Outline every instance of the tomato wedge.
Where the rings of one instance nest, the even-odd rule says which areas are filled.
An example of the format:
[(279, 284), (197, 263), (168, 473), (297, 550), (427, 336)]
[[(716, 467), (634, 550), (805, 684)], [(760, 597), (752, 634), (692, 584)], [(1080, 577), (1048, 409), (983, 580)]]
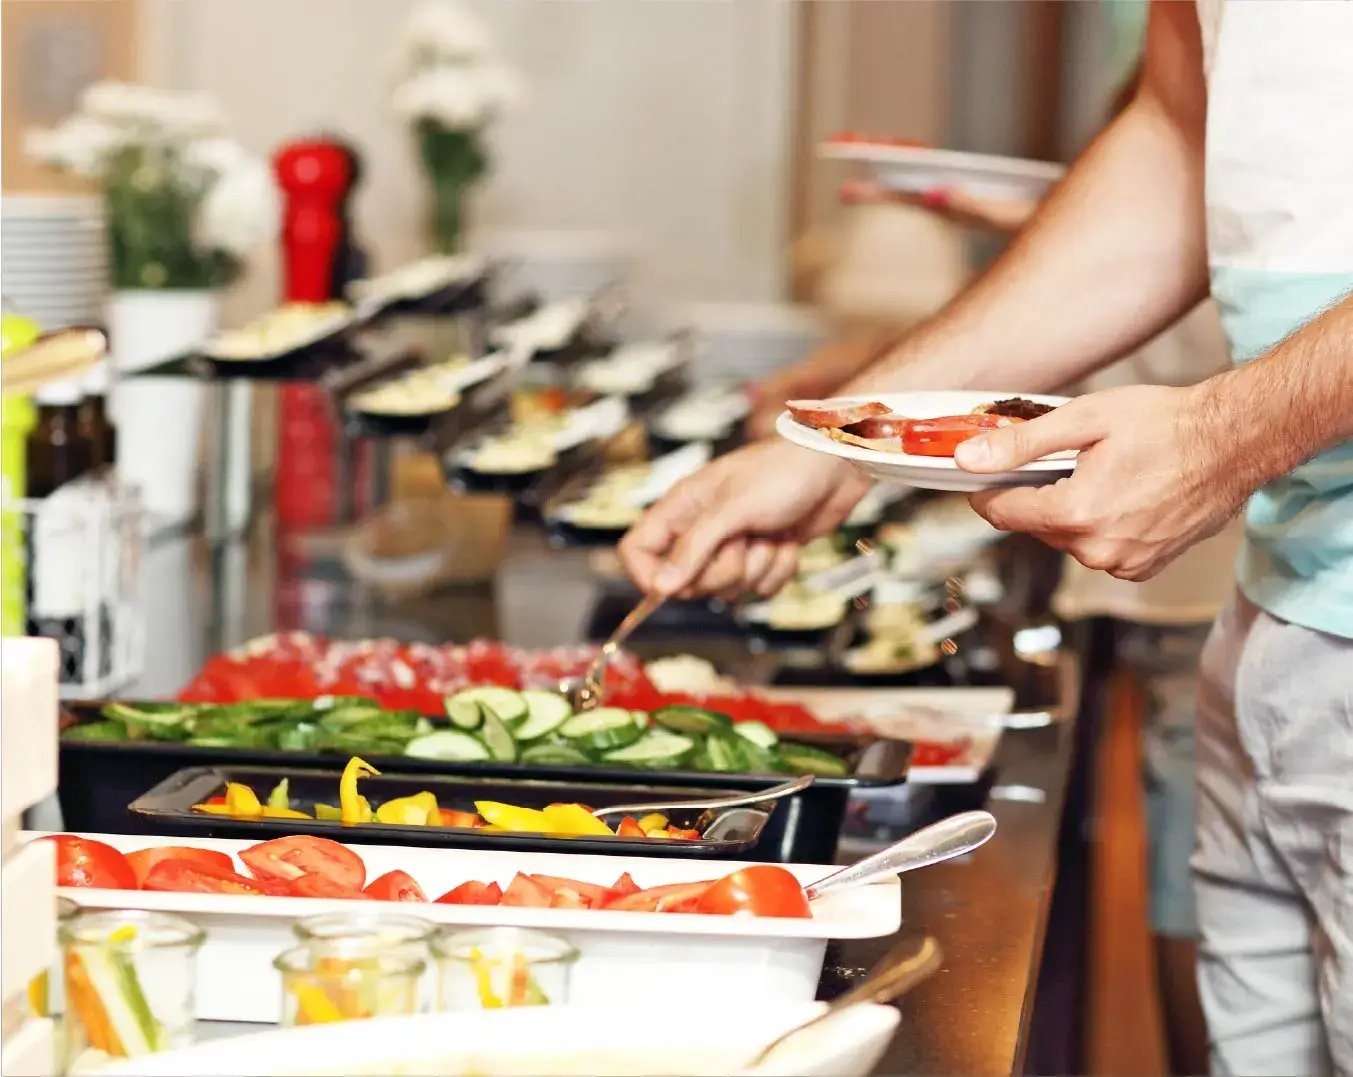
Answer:
[(644, 833), (634, 818), (630, 816), (624, 816), (617, 830), (617, 836), (622, 838), (633, 839), (641, 839), (645, 837)]
[(460, 884), (436, 899), (436, 903), (495, 906), (501, 902), (503, 895), (501, 887), (495, 882), (487, 884), (472, 880)]
[(695, 905), (708, 889), (714, 884), (711, 880), (697, 882), (670, 884), (651, 887), (610, 901), (603, 907), (609, 911), (666, 912), (693, 912)]
[(287, 892), (290, 896), (329, 899), (361, 899), (370, 900), (374, 898), (361, 890), (346, 886), (327, 875), (316, 873), (303, 875), (289, 883)]
[(404, 871), (396, 869), (382, 875), (366, 886), (364, 892), (368, 897), (379, 900), (415, 902), (425, 903), (428, 899), (419, 884)]
[(120, 851), (103, 842), (68, 834), (59, 834), (38, 839), (53, 843), (56, 847), (56, 886), (120, 889), (138, 889), (137, 874)]
[(365, 883), (366, 867), (359, 855), (336, 841), (310, 835), (293, 835), (264, 842), (241, 851), (240, 858), (258, 878), (290, 882), (306, 875), (322, 875), (344, 889), (360, 891)]
[(537, 874), (531, 874), (530, 878), (545, 888), (553, 895), (567, 890), (580, 898), (586, 907), (600, 907), (612, 894), (611, 888), (568, 878)]
[(962, 442), (993, 429), (1011, 425), (1019, 420), (1010, 417), (980, 413), (916, 420), (908, 423), (904, 428), (902, 438), (902, 448), (905, 453), (918, 456), (951, 457)]
[(713, 883), (695, 902), (695, 912), (717, 915), (747, 914), (766, 917), (811, 918), (808, 902), (797, 879), (785, 869), (774, 865), (755, 865), (735, 872)]
[(484, 822), (477, 813), (460, 811), (447, 808), (440, 808), (441, 825), (448, 827), (469, 828), (483, 827)]
[(552, 893), (539, 883), (528, 876), (518, 873), (511, 881), (500, 902), (502, 906), (533, 907), (541, 908), (549, 907)]
[(146, 877), (155, 865), (165, 860), (176, 860), (187, 861), (226, 872), (234, 872), (234, 862), (228, 854), (215, 850), (200, 849), (188, 846), (160, 846), (143, 849), (126, 854), (126, 859), (135, 874), (138, 886), (144, 887)]
[(276, 888), (262, 881), (249, 878), (230, 870), (195, 860), (163, 859), (148, 870), (143, 886), (145, 890), (259, 896), (277, 894)]
[[(618, 878), (616, 882), (611, 888), (611, 893), (617, 897), (622, 897), (638, 893), (640, 889), (627, 871)], [(611, 900), (615, 900), (614, 896)]]

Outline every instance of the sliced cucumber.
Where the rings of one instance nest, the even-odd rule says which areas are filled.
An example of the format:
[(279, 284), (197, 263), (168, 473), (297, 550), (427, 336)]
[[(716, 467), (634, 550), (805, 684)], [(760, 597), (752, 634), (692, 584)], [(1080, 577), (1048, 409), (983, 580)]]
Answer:
[(522, 694), (514, 690), (496, 686), (482, 686), (464, 690), (452, 698), (469, 701), (488, 707), (503, 722), (510, 726), (514, 726), (528, 717), (528, 705)]
[(763, 722), (750, 720), (735, 722), (732, 727), (732, 731), (745, 740), (763, 749), (769, 750), (774, 748), (779, 742), (779, 735)]
[(564, 698), (556, 693), (540, 690), (527, 690), (520, 693), (528, 708), (528, 717), (512, 731), (519, 741), (535, 741), (549, 735), (566, 723), (572, 717), (572, 709)]
[(777, 753), (773, 750), (763, 748), (748, 740), (742, 740), (739, 745), (746, 760), (745, 774), (773, 774), (782, 772), (785, 768)]
[(127, 733), (122, 723), (112, 720), (98, 720), (72, 725), (61, 733), (61, 739), (65, 741), (127, 741)]
[(622, 708), (603, 707), (568, 719), (560, 727), (560, 734), (575, 745), (588, 751), (602, 752), (632, 744), (640, 738), (641, 732), (630, 711)]
[(132, 739), (143, 737), (164, 740), (185, 740), (191, 733), (190, 719), (198, 712), (196, 707), (185, 705), (150, 705), (136, 706), (114, 702), (103, 709), (103, 716), (123, 723)]
[(485, 761), (492, 757), (484, 742), (472, 734), (459, 730), (441, 730), (411, 740), (405, 747), (404, 752), (407, 756), (453, 762)]
[(521, 752), (520, 763), (546, 766), (584, 766), (592, 764), (592, 760), (579, 749), (566, 745), (545, 743), (528, 745)]
[(483, 723), (478, 733), (493, 759), (502, 762), (515, 762), (518, 757), (518, 745), (507, 725), (489, 704), (485, 703), (481, 708), (483, 716)]
[(821, 777), (845, 777), (849, 772), (849, 765), (838, 757), (820, 749), (796, 743), (782, 742), (778, 747), (778, 752), (783, 768), (787, 771), (798, 774), (808, 773)]
[(708, 770), (718, 773), (737, 773), (745, 770), (747, 765), (746, 755), (740, 746), (738, 739), (731, 736), (714, 734), (706, 738), (698, 757)]
[(650, 726), (652, 720), (651, 716), (648, 712), (640, 710), (633, 710), (631, 713), (640, 730), (647, 730)]
[(602, 758), (605, 762), (626, 766), (662, 769), (677, 767), (687, 760), (695, 750), (695, 742), (691, 737), (661, 729), (651, 729), (630, 745), (602, 753)]
[(444, 701), (445, 712), (451, 724), (460, 729), (470, 731), (477, 730), (482, 724), (483, 719), (480, 704), (472, 699), (466, 699), (461, 695), (447, 697)]
[(723, 714), (698, 707), (680, 705), (662, 708), (652, 713), (653, 720), (668, 730), (678, 733), (704, 736), (716, 731), (726, 729), (731, 725), (730, 719)]

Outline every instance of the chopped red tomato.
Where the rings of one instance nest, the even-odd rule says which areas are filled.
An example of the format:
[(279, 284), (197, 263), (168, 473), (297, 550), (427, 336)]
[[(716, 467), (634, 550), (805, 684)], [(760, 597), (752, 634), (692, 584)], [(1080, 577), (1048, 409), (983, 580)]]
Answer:
[(1009, 426), (1018, 420), (1009, 417), (980, 413), (911, 421), (903, 431), (902, 446), (904, 452), (911, 455), (938, 457), (952, 457), (959, 444), (981, 434), (1000, 427)]
[(335, 899), (373, 899), (373, 895), (368, 894), (361, 890), (343, 885), (328, 875), (315, 873), (303, 875), (289, 882), (289, 895), (296, 897)]
[(137, 875), (122, 853), (108, 844), (92, 839), (61, 833), (40, 839), (56, 845), (56, 884), (60, 886), (121, 889), (134, 889), (138, 887)]
[(234, 863), (230, 856), (223, 852), (186, 846), (158, 846), (127, 853), (126, 859), (135, 874), (137, 886), (144, 887), (146, 878), (155, 865), (165, 860), (179, 860), (192, 862), (221, 871), (234, 873)]
[(447, 808), (439, 808), (441, 819), (441, 825), (448, 827), (463, 828), (476, 828), (484, 826), (484, 821), (477, 813), (460, 811)]
[(254, 880), (228, 869), (223, 869), (200, 861), (176, 859), (166, 859), (158, 862), (148, 871), (143, 886), (145, 890), (257, 896), (275, 894), (275, 889), (259, 880)]
[(379, 900), (415, 902), (426, 903), (428, 898), (418, 883), (404, 871), (395, 869), (382, 875), (367, 885), (364, 892), (368, 897)]
[(617, 911), (668, 912), (690, 912), (708, 889), (714, 884), (707, 880), (701, 882), (669, 884), (652, 887), (612, 900), (606, 904), (605, 909)]
[(948, 765), (963, 755), (969, 746), (969, 741), (965, 739), (952, 742), (918, 742), (913, 745), (910, 765), (918, 767)]
[(528, 876), (518, 873), (512, 880), (501, 898), (500, 904), (504, 906), (529, 907), (545, 908), (550, 905), (551, 894), (549, 890)]
[(360, 891), (365, 882), (365, 866), (359, 855), (340, 843), (326, 838), (304, 835), (294, 835), (264, 842), (241, 851), (240, 858), (256, 877), (290, 882), (306, 875), (323, 875), (344, 889)]
[(600, 907), (611, 894), (611, 889), (600, 885), (567, 878), (536, 874), (531, 874), (530, 878), (552, 894), (556, 894), (563, 890), (570, 891), (582, 899), (583, 904), (589, 907)]
[(622, 897), (637, 893), (641, 890), (634, 881), (628, 872), (624, 872), (617, 880), (610, 889), (613, 895), (617, 897)]
[(700, 832), (695, 829), (685, 829), (672, 826), (667, 827), (667, 837), (680, 840), (700, 840), (701, 836)]
[(466, 881), (436, 899), (436, 903), (450, 904), (491, 906), (499, 904), (504, 896), (500, 886), (495, 882), (487, 884), (477, 881)]
[(808, 902), (797, 879), (784, 868), (773, 865), (755, 865), (730, 874), (710, 885), (695, 903), (695, 911), (715, 915), (751, 914), (756, 916), (806, 918), (811, 916)]
[(622, 838), (637, 839), (641, 839), (645, 837), (644, 833), (635, 819), (629, 816), (624, 816), (617, 830), (617, 836)]

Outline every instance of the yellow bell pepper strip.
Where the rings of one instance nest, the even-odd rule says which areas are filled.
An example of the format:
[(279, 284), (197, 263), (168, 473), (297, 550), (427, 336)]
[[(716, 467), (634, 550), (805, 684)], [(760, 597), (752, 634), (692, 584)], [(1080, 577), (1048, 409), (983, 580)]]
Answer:
[(303, 1025), (329, 1023), (345, 1020), (345, 1015), (341, 1010), (321, 987), (308, 979), (296, 978), (289, 986), (297, 1002), (299, 1011), (297, 1023)]
[(342, 809), (336, 806), (317, 802), (314, 806), (315, 814), (315, 818), (319, 820), (336, 821), (340, 821), (342, 817)]
[(345, 823), (365, 823), (373, 820), (373, 813), (368, 801), (357, 792), (357, 781), (362, 777), (379, 775), (379, 771), (359, 757), (353, 756), (349, 761), (344, 770), (340, 783), (341, 821)]
[(638, 821), (639, 828), (647, 835), (652, 830), (660, 830), (665, 829), (668, 825), (668, 818), (659, 813), (652, 813), (642, 817)]
[(509, 992), (509, 1006), (548, 1005), (549, 1001), (532, 975), (524, 953), (516, 950), (512, 957)]
[(236, 814), (227, 804), (221, 803), (200, 803), (192, 806), (192, 810), (198, 812), (230, 816)]
[(550, 833), (549, 822), (543, 811), (490, 801), (475, 802), (476, 809), (488, 824), (511, 832)]
[(265, 804), (262, 808), (261, 814), (265, 818), (313, 819), (313, 817), (306, 813), (295, 809), (275, 807)]
[(268, 807), (276, 809), (290, 809), (289, 786), (289, 779), (284, 776), (270, 792), (266, 803)]
[(394, 799), (386, 802), (376, 809), (375, 819), (382, 823), (400, 825), (440, 825), (440, 814), (434, 793), (422, 791), (413, 795)]
[(227, 814), (242, 816), (260, 816), (262, 812), (262, 805), (253, 790), (247, 786), (237, 783), (227, 783), (225, 807), (228, 809)]
[(581, 805), (560, 803), (546, 806), (543, 811), (550, 833), (562, 835), (579, 836), (612, 836), (613, 832), (609, 826), (594, 816)]
[(488, 1009), (502, 1008), (504, 1004), (502, 999), (494, 993), (490, 966), (498, 962), (486, 959), (480, 949), (476, 947), (470, 950), (470, 966), (474, 976), (481, 1007)]

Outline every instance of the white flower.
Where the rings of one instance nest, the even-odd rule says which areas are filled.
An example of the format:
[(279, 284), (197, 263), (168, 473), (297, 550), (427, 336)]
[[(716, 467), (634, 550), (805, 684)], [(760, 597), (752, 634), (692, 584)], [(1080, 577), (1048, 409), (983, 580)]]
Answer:
[(475, 60), (488, 56), (492, 47), (490, 36), (486, 28), (478, 18), (459, 5), (445, 2), (435, 2), (422, 5), (411, 12), (403, 27), (403, 44), (406, 61), (411, 69), (444, 60)]
[(34, 160), (86, 177), (94, 177), (100, 174), (110, 155), (126, 143), (124, 133), (114, 126), (97, 119), (76, 114), (68, 118), (55, 128), (30, 130), (25, 140), (25, 150)]
[(431, 119), (452, 130), (473, 130), (483, 126), (514, 100), (518, 92), (515, 76), (500, 66), (445, 65), (427, 68), (413, 75), (396, 88), (391, 102), (396, 113), (408, 121)]
[(169, 137), (192, 138), (211, 135), (220, 131), (224, 123), (223, 117), (218, 105), (207, 93), (161, 93), (157, 108), (159, 122)]
[(256, 158), (244, 158), (218, 178), (208, 189), (203, 199), (196, 224), (197, 239), (204, 247), (222, 250), (238, 258), (277, 235), (280, 216), (279, 198), (268, 165)]
[(140, 129), (146, 137), (177, 139), (203, 136), (219, 130), (223, 122), (219, 108), (209, 95), (197, 92), (167, 91), (141, 85), (109, 81), (102, 81), (90, 85), (81, 96), (81, 113), (110, 124), (130, 126)]
[(132, 123), (159, 124), (160, 92), (147, 86), (111, 81), (99, 81), (86, 88), (81, 97), (81, 111), (88, 116), (111, 123)]
[(186, 166), (214, 175), (221, 175), (241, 165), (247, 159), (244, 149), (235, 139), (218, 136), (192, 140), (184, 147), (182, 159)]

